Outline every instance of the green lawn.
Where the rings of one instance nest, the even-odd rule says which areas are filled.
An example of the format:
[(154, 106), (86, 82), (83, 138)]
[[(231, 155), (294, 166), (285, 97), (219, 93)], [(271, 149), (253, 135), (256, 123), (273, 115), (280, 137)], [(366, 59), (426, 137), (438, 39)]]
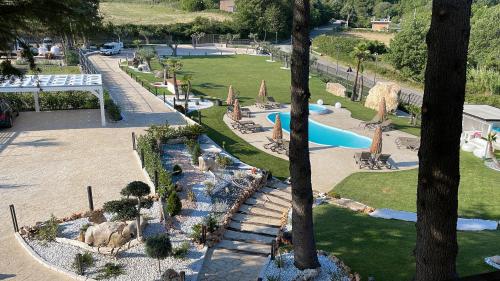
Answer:
[[(373, 218), (361, 213), (357, 213), (329, 205), (323, 205), (314, 209), (314, 220), (317, 248), (332, 253), (344, 261), (352, 270), (361, 274), (362, 280), (366, 280), (370, 276), (374, 276), (375, 280), (392, 281), (411, 280), (416, 265), (412, 254), (415, 244), (415, 224), (413, 223)], [(500, 250), (500, 231), (482, 231), (480, 232), (458, 232), (459, 253), (457, 263), (459, 274), (463, 276), (481, 273), (495, 270), (482, 262), (485, 257), (498, 254)]]
[[(416, 198), (417, 170), (409, 170), (386, 173), (381, 173), (359, 172), (351, 175), (334, 187), (333, 191), (339, 194), (343, 197), (350, 198), (359, 201), (376, 208), (390, 208), (398, 210), (416, 211)], [(481, 159), (477, 158), (470, 153), (461, 152), (461, 181), (459, 189), (459, 215), (465, 217), (475, 217), (500, 220), (500, 193), (498, 188), (500, 181), (500, 173), (485, 167)]]
[(115, 2), (101, 2), (99, 8), (100, 13), (103, 15), (104, 21), (118, 25), (125, 24), (139, 24), (150, 25), (182, 23), (191, 22), (197, 17), (202, 17), (220, 21), (231, 19), (231, 15), (229, 13), (225, 13), (215, 10), (196, 12), (188, 12), (180, 10), (173, 5), (165, 4), (137, 3)]

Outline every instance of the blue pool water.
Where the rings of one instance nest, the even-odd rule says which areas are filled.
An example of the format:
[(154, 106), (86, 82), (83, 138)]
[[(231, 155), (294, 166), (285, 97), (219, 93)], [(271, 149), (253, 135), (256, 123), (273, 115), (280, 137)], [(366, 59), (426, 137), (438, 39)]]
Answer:
[(493, 127), (492, 130), (496, 132), (496, 133), (500, 133), (500, 127)]
[[(324, 125), (313, 120), (309, 119), (309, 141), (321, 145), (339, 147), (354, 148), (358, 149), (371, 147), (371, 139), (354, 133), (349, 131), (343, 130), (337, 128)], [(290, 131), (290, 113), (286, 112), (279, 113), (282, 124), (283, 130), (289, 133)], [(267, 116), (268, 120), (274, 124), (276, 117), (276, 113), (272, 113)]]
[(324, 106), (316, 104), (309, 104), (309, 109), (310, 113), (315, 114), (323, 114), (327, 112), (329, 110)]

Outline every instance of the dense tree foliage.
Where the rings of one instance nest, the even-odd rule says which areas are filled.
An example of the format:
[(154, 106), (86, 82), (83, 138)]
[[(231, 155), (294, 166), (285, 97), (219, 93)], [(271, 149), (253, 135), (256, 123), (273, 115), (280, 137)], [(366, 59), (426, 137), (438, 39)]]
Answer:
[(500, 19), (500, 5), (496, 5), (492, 7), (488, 7), (487, 5), (475, 5), (473, 11), (471, 34), (469, 50), (469, 63), (474, 66), (484, 67), (489, 69), (500, 70), (499, 60), (500, 58), (500, 29), (499, 25)]

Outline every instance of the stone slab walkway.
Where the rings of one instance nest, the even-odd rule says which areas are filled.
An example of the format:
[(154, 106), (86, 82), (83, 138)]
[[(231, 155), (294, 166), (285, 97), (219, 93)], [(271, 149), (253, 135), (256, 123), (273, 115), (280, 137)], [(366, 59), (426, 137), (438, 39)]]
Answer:
[(290, 187), (285, 185), (269, 187), (263, 188), (243, 204), (238, 213), (233, 216), (232, 221), (224, 234), (224, 239), (213, 248), (209, 249), (204, 265), (200, 274), (200, 280), (211, 281), (219, 280), (226, 281), (246, 280), (251, 281), (256, 280), (261, 269), (267, 257), (270, 253), (272, 241), (275, 239), (281, 225), (281, 216), (291, 207), (290, 198), (291, 200)]

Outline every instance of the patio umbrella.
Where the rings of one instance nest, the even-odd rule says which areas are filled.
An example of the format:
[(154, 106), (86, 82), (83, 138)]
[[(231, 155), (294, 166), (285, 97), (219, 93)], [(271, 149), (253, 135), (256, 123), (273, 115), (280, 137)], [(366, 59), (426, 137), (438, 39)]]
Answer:
[(229, 87), (228, 95), (226, 101), (227, 105), (233, 105), (235, 97), (233, 87), (231, 84)]
[(382, 151), (382, 128), (379, 126), (378, 125), (373, 136), (372, 143), (370, 149), (370, 153), (373, 154), (380, 154)]
[(262, 99), (262, 103), (263, 101), (264, 103), (267, 96), (267, 89), (265, 80), (262, 80), (258, 96)]
[(386, 117), (387, 112), (386, 108), (386, 104), (385, 97), (382, 97), (379, 103), (378, 113), (377, 115), (380, 122), (384, 121)]
[(238, 121), (242, 119), (242, 116), (239, 101), (240, 100), (236, 99), (234, 101), (234, 107), (233, 116), (232, 116), (234, 121)]
[(278, 140), (283, 138), (283, 133), (281, 121), (279, 112), (278, 114), (277, 112), (275, 122), (273, 129), (273, 133), (272, 137), (274, 140)]

